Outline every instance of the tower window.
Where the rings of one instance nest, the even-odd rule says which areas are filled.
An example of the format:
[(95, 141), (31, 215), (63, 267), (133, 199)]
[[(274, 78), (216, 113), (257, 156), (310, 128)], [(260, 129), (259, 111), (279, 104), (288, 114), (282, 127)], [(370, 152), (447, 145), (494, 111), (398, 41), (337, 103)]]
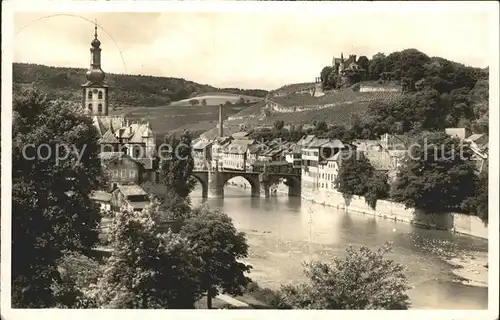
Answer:
[(102, 91), (99, 91), (98, 94), (98, 99), (103, 99), (103, 95)]
[(92, 99), (92, 92), (90, 91), (88, 91), (88, 99)]
[(102, 104), (98, 104), (98, 112), (102, 112)]

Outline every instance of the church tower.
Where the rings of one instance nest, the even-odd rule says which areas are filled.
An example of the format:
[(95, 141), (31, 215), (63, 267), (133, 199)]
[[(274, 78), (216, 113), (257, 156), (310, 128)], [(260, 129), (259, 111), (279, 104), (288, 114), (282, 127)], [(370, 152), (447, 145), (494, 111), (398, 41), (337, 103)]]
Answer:
[(108, 86), (104, 83), (105, 74), (101, 68), (101, 53), (100, 42), (97, 37), (97, 25), (96, 23), (94, 38), (91, 43), (90, 53), (91, 53), (90, 67), (86, 74), (87, 82), (82, 85), (83, 91), (83, 107), (90, 116), (108, 116)]

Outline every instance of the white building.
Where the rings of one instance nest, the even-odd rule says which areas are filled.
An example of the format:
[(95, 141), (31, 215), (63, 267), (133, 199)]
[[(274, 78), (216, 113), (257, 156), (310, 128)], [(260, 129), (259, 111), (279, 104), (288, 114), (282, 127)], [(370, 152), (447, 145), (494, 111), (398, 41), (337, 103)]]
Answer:
[(232, 141), (222, 149), (222, 164), (223, 170), (239, 170), (246, 171), (246, 159), (248, 148), (250, 145), (254, 144), (254, 140), (236, 139)]

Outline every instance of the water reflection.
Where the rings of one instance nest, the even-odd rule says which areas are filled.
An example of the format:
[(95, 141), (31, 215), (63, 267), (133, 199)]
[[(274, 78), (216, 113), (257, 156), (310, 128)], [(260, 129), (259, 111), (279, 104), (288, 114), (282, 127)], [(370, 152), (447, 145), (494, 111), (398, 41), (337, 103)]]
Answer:
[[(250, 197), (249, 190), (243, 190), (229, 185), (225, 190), (225, 199), (207, 199), (210, 207), (224, 211), (232, 218), (237, 228), (246, 233), (250, 248), (250, 256), (247, 261), (254, 266), (251, 277), (262, 285), (277, 289), (282, 284), (304, 281), (301, 262), (313, 259), (329, 261), (336, 255), (342, 255), (348, 245), (365, 245), (372, 248), (379, 247), (388, 241), (394, 241), (393, 252), (390, 257), (408, 267), (407, 273), (413, 288), (409, 293), (413, 306), (417, 308), (466, 309), (487, 308), (487, 288), (477, 288), (454, 283), (450, 265), (443, 260), (451, 254), (461, 251), (480, 251), (487, 252), (487, 241), (469, 237), (452, 235), (448, 232), (420, 228), (406, 223), (396, 222), (357, 213), (346, 213), (335, 208), (304, 202), (298, 197), (279, 196), (267, 199)], [(193, 204), (201, 203), (200, 193), (197, 189), (193, 194)]]

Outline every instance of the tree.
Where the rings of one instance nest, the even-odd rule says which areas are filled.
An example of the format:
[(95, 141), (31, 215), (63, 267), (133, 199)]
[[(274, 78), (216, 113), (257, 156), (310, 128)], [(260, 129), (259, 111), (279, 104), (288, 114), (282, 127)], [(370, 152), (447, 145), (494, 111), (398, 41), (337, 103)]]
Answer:
[(89, 289), (97, 284), (98, 280), (101, 275), (101, 267), (98, 262), (88, 257), (76, 253), (68, 253), (59, 260), (58, 267), (60, 275), (60, 281), (55, 283), (52, 288), (57, 301), (57, 307), (68, 308), (94, 308), (98, 307), (95, 300), (90, 297)]
[(201, 103), (204, 107), (205, 105), (206, 107), (207, 103), (206, 99), (203, 99)]
[(160, 152), (162, 157), (160, 165), (160, 179), (165, 186), (168, 192), (172, 192), (184, 199), (188, 197), (190, 193), (193, 189), (196, 182), (192, 176), (194, 165), (194, 161), (192, 155), (192, 141), (188, 132), (184, 132), (182, 136), (179, 138), (173, 134), (169, 134), (165, 136), (164, 147)]
[(284, 127), (284, 121), (282, 120), (276, 120), (274, 123), (274, 129), (278, 131), (281, 131)]
[(486, 225), (488, 222), (488, 169), (486, 164), (482, 169), (478, 177), (472, 181), (474, 187), (474, 191), (473, 195), (466, 200), (463, 204), (463, 210), (469, 213), (475, 213)]
[(189, 102), (192, 106), (195, 106), (199, 104), (200, 103), (199, 100), (195, 99), (190, 99)]
[(324, 88), (327, 81), (328, 77), (334, 70), (335, 69), (330, 66), (327, 66), (323, 68), (320, 74), (320, 78), (323, 85)]
[(464, 201), (473, 195), (474, 189), (473, 182), (475, 178), (474, 168), (470, 160), (472, 153), (468, 146), (442, 132), (431, 132), (422, 134), (410, 151), (403, 165), (399, 171), (392, 192), (392, 199), (405, 204), (408, 207), (419, 209), (431, 213), (440, 213), (453, 211), (463, 206)]
[(366, 193), (367, 187), (367, 181), (373, 176), (374, 168), (362, 153), (351, 151), (343, 156), (338, 175), (335, 181), (336, 189), (343, 194), (347, 196), (357, 195), (362, 196)]
[(290, 285), (283, 286), (280, 291), (281, 308), (306, 309), (342, 309), (347, 310), (358, 309), (371, 309), (400, 310), (408, 309), (410, 305), (409, 298), (405, 291), (410, 289), (407, 278), (404, 273), (404, 266), (384, 257), (391, 250), (391, 246), (388, 244), (374, 252), (365, 246), (357, 248), (350, 246), (346, 249), (346, 254), (344, 258), (334, 257), (333, 263), (313, 262), (304, 264), (304, 272), (308, 279), (308, 283), (296, 286)]
[(379, 80), (382, 73), (385, 72), (386, 68), (386, 58), (385, 54), (381, 53), (378, 53), (374, 55), (370, 61), (368, 68), (368, 74), (370, 79), (375, 80)]
[(325, 121), (320, 121), (315, 124), (315, 131), (318, 132), (324, 132), (328, 130), (328, 126)]
[(368, 74), (370, 61), (369, 60), (366, 56), (360, 56), (358, 59), (357, 64), (366, 72), (365, 75), (367, 75)]
[(333, 125), (329, 130), (327, 135), (328, 137), (329, 138), (342, 140), (346, 140), (347, 133), (347, 129), (344, 126), (340, 125)]
[(165, 233), (156, 222), (160, 213), (157, 205), (153, 205), (141, 212), (133, 212), (125, 211), (117, 213), (114, 217), (110, 232), (113, 252), (103, 269), (103, 273), (97, 284), (92, 291), (92, 296), (101, 308), (154, 309), (158, 308), (175, 309), (194, 308), (194, 303), (201, 298), (201, 288), (198, 282), (200, 261), (195, 252), (195, 248), (183, 237), (170, 231)]
[(365, 201), (371, 208), (375, 210), (376, 206), (377, 200), (384, 199), (388, 197), (390, 192), (390, 187), (388, 183), (388, 178), (386, 173), (382, 173), (374, 172), (374, 173), (367, 182), (365, 191), (364, 195)]
[[(69, 104), (57, 101), (49, 101), (39, 92), (30, 90), (14, 95), (13, 109), (12, 188), (12, 307), (34, 308), (53, 307), (57, 302), (51, 287), (54, 279), (60, 281), (57, 263), (66, 250), (87, 255), (98, 241), (98, 228), (100, 219), (99, 208), (89, 197), (90, 193), (102, 184), (102, 175), (98, 152), (98, 136), (91, 120)], [(36, 156), (36, 147), (45, 146), (40, 149), (42, 157)], [(56, 156), (56, 148), (60, 153), (59, 160)]]
[(200, 280), (202, 288), (207, 294), (207, 305), (210, 310), (212, 300), (220, 291), (235, 295), (241, 295), (245, 286), (249, 283), (250, 279), (244, 275), (252, 268), (239, 260), (247, 257), (248, 253), (248, 247), (244, 233), (237, 231), (230, 217), (223, 213), (216, 211), (210, 211), (206, 206), (195, 209), (192, 217), (186, 220), (185, 224), (181, 230), (181, 234), (188, 239), (195, 245), (193, 253), (202, 260)]

